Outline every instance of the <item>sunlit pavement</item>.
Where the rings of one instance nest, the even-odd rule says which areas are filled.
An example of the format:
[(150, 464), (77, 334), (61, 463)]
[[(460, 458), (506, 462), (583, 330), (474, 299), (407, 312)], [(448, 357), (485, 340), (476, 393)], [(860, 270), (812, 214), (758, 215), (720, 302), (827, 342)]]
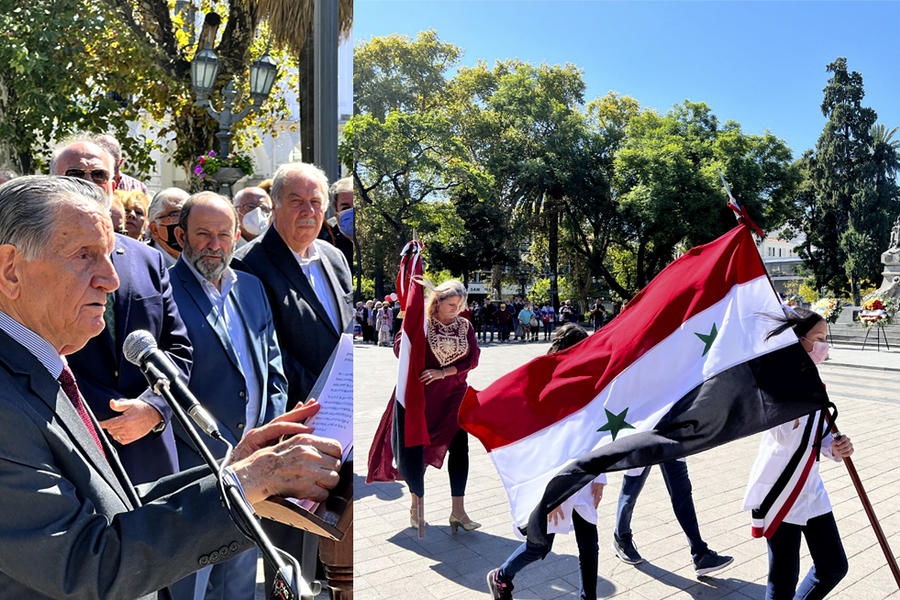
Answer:
[[(484, 574), (501, 563), (519, 543), (513, 535), (506, 496), (490, 460), (478, 441), (470, 439), (471, 466), (465, 505), (471, 517), (483, 524), (480, 530), (452, 535), (447, 520), (450, 510), (449, 484), (445, 472), (429, 468), (426, 475), (426, 538), (418, 541), (409, 525), (409, 499), (404, 485), (398, 483), (364, 484), (367, 456), (371, 440), (395, 382), (397, 362), (390, 348), (355, 344), (355, 442), (356, 446), (355, 529), (355, 587), (357, 600), (389, 598), (430, 599), (488, 598)], [(763, 598), (767, 569), (766, 542), (750, 537), (749, 514), (740, 509), (748, 474), (757, 451), (758, 439), (756, 435), (689, 458), (688, 462), (702, 535), (713, 550), (736, 557), (732, 565), (701, 581), (695, 577), (687, 542), (675, 520), (659, 469), (650, 475), (632, 519), (636, 545), (647, 562), (636, 568), (616, 559), (610, 546), (621, 473), (611, 473), (599, 511), (600, 558), (598, 596), (655, 600), (665, 598)], [(831, 397), (840, 410), (839, 427), (855, 442), (854, 462), (896, 556), (900, 550), (900, 448), (900, 352), (880, 352), (837, 347), (820, 370)], [(900, 598), (892, 576), (844, 466), (826, 459), (821, 469), (849, 560), (849, 574), (829, 597), (847, 599)], [(527, 566), (516, 578), (515, 599), (578, 598), (579, 579), (574, 535), (560, 535), (546, 560)], [(484, 346), (479, 367), (470, 373), (469, 384), (482, 389), (502, 375), (547, 350), (547, 344), (512, 342)], [(803, 544), (802, 573), (810, 567), (809, 555)]]

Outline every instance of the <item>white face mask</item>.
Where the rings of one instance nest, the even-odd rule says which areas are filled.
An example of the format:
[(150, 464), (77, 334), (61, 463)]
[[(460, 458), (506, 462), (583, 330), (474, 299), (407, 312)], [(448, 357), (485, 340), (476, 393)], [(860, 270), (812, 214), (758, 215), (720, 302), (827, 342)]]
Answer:
[(258, 207), (244, 215), (242, 219), (242, 226), (250, 235), (259, 236), (265, 231), (269, 224), (268, 216), (263, 212), (262, 208)]

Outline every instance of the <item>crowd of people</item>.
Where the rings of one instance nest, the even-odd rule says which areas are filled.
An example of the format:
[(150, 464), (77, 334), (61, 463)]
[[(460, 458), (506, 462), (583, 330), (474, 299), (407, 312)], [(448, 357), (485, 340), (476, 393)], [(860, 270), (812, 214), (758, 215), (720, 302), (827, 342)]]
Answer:
[[(0, 497), (4, 543), (0, 544), (0, 585), (10, 598), (90, 597), (249, 600), (255, 597), (258, 552), (227, 513), (214, 477), (168, 403), (127, 358), (122, 345), (131, 332), (147, 330), (172, 368), (215, 419), (220, 434), (206, 443), (217, 460), (226, 460), (225, 485), (237, 488), (252, 507), (273, 495), (322, 501), (337, 483), (342, 449), (338, 441), (317, 436), (304, 422), (320, 408), (306, 399), (344, 332), (353, 328), (350, 226), (344, 216), (352, 215), (353, 187), (348, 178), (329, 186), (325, 173), (310, 163), (283, 164), (269, 181), (241, 190), (230, 199), (208, 190), (192, 194), (173, 186), (151, 194), (146, 185), (124, 173), (120, 144), (110, 135), (79, 135), (58, 145), (50, 158), (50, 175), (19, 176), (5, 171), (0, 193), (0, 307), (0, 416), (4, 427)], [(303, 537), (298, 529), (266, 520), (265, 530), (276, 545), (300, 559)], [(275, 582), (275, 572), (266, 571), (267, 597)], [(324, 218), (330, 202), (337, 217), (330, 223)]]
[[(512, 341), (526, 342), (549, 341), (554, 330), (567, 323), (587, 323), (595, 332), (612, 319), (621, 307), (620, 303), (605, 303), (598, 298), (585, 312), (581, 310), (577, 301), (572, 299), (563, 301), (557, 312), (549, 299), (542, 301), (533, 301), (517, 295), (507, 300), (473, 300), (464, 307), (460, 315), (471, 322), (478, 340), (483, 343), (493, 342), (504, 343)], [(382, 346), (391, 346), (401, 324), (400, 314), (401, 308), (394, 293), (381, 300), (372, 299), (357, 302), (355, 314), (355, 335), (360, 337), (361, 341)]]

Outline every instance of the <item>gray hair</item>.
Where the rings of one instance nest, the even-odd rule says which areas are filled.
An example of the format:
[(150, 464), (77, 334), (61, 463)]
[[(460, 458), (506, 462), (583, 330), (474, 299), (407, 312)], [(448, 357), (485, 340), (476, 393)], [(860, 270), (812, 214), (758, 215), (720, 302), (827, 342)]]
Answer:
[(327, 176), (323, 170), (315, 165), (310, 163), (288, 163), (279, 167), (274, 176), (270, 194), (271, 199), (277, 207), (280, 203), (281, 189), (287, 177), (292, 174), (298, 173), (314, 180), (319, 186), (323, 201), (327, 201), (328, 197), (328, 181)]
[(103, 134), (93, 137), (92, 141), (107, 150), (113, 158), (115, 163), (114, 167), (118, 169), (118, 164), (121, 159), (122, 154), (121, 145), (115, 137), (109, 134)]
[(79, 133), (65, 139), (56, 145), (51, 155), (50, 168), (49, 173), (62, 175), (56, 172), (57, 163), (59, 157), (68, 147), (78, 143), (89, 143), (96, 146), (109, 157), (111, 165), (110, 176), (114, 174), (116, 167), (116, 161), (111, 153), (106, 147), (99, 143), (95, 137), (83, 133)]
[(234, 194), (233, 200), (232, 202), (234, 206), (238, 206), (243, 196), (247, 194), (251, 194), (263, 195), (267, 198), (270, 198), (269, 194), (263, 189), (256, 186), (252, 186), (243, 188)]
[(337, 200), (338, 195), (346, 193), (353, 193), (354, 190), (352, 177), (345, 177), (338, 180), (332, 184), (329, 190), (332, 208), (336, 210)]
[(189, 198), (189, 194), (181, 188), (173, 187), (169, 187), (157, 192), (153, 197), (148, 207), (147, 222), (154, 222), (160, 215), (163, 211), (164, 203), (167, 200), (176, 203), (183, 203)]
[(10, 244), (29, 261), (35, 259), (48, 244), (55, 230), (57, 216), (62, 206), (96, 206), (108, 215), (110, 200), (102, 189), (90, 182), (72, 177), (36, 175), (19, 177), (0, 186), (0, 244)]
[(189, 196), (182, 206), (178, 225), (184, 231), (186, 236), (188, 230), (187, 226), (188, 218), (193, 206), (200, 200), (211, 198), (221, 199), (230, 209), (234, 218), (235, 226), (234, 231), (236, 232), (239, 227), (239, 219), (237, 211), (227, 198), (217, 193), (208, 190), (195, 193)]
[(460, 306), (461, 310), (465, 308), (465, 301), (467, 297), (467, 291), (463, 283), (458, 280), (452, 279), (444, 282), (433, 289), (426, 303), (426, 316), (430, 317), (434, 317), (437, 313), (438, 306), (440, 302), (448, 298), (459, 297), (461, 301)]

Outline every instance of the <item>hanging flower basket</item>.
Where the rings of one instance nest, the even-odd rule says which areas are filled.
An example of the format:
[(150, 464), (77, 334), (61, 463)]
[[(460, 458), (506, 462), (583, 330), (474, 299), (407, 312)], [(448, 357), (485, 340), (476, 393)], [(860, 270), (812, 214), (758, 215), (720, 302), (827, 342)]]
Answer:
[[(224, 182), (234, 176), (238, 171), (242, 174), (230, 181), (232, 183), (245, 175), (251, 175), (254, 171), (254, 167), (253, 162), (249, 155), (238, 152), (231, 152), (226, 159), (220, 159), (214, 150), (205, 155), (198, 156), (198, 161), (193, 172), (203, 178), (210, 177), (220, 182)], [(226, 171), (226, 172), (219, 174), (219, 171)]]

